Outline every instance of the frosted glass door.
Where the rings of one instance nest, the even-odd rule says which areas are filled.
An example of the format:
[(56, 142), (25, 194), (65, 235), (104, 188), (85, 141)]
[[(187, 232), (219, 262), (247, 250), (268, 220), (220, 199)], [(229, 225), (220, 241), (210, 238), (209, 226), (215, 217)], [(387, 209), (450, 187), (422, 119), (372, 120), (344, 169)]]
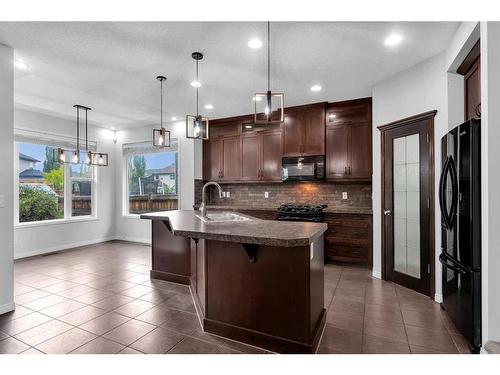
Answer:
[(420, 278), (421, 267), (420, 252), (420, 153), (419, 134), (415, 134), (393, 139), (393, 173), (394, 211), (394, 270), (416, 278)]

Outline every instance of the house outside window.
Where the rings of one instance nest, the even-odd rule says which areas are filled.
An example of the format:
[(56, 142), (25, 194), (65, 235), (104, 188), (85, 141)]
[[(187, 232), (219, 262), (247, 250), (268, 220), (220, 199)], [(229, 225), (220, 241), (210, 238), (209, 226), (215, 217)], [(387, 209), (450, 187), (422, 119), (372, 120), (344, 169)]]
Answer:
[[(69, 147), (73, 145), (67, 141), (59, 141), (54, 139), (32, 138), (16, 134), (15, 145), (17, 159), (15, 164), (17, 180), (15, 184), (16, 211), (15, 222), (20, 224), (29, 223), (57, 221), (78, 216), (95, 216), (95, 200), (94, 196), (95, 186), (95, 168), (82, 164), (75, 165), (59, 163), (56, 153), (58, 147)], [(81, 160), (85, 160), (82, 155)]]
[(177, 209), (179, 205), (178, 190), (178, 160), (177, 143), (175, 139), (172, 140), (172, 147), (159, 149), (152, 147), (151, 143), (149, 142), (127, 144), (123, 146), (123, 151), (126, 174), (125, 180), (127, 196), (124, 205), (124, 214), (136, 215), (148, 212), (173, 210)]

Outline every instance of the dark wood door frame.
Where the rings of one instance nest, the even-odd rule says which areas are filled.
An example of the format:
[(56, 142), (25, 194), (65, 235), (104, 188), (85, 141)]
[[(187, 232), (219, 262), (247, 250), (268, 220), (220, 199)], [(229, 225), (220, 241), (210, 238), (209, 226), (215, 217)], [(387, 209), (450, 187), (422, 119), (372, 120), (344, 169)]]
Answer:
[(397, 128), (424, 120), (428, 120), (429, 148), (429, 162), (430, 166), (429, 175), (429, 227), (429, 250), (430, 278), (429, 297), (434, 299), (435, 289), (435, 231), (434, 188), (434, 118), (437, 112), (436, 110), (433, 110), (386, 124), (378, 127), (381, 133), (381, 225), (381, 240), (382, 255), (381, 259), (382, 263), (382, 279), (386, 280), (387, 271), (386, 268), (386, 253), (385, 244), (386, 246), (385, 231), (386, 217), (383, 212), (386, 206), (385, 195), (385, 149), (386, 131)]

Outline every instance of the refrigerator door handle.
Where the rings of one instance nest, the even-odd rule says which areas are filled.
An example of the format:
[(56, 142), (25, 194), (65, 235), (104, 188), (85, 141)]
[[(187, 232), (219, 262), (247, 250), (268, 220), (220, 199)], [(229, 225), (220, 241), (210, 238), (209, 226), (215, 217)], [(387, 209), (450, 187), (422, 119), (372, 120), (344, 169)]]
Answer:
[[(448, 156), (445, 160), (440, 178), (439, 189), (439, 202), (442, 214), (442, 225), (445, 229), (450, 230), (452, 229), (456, 220), (456, 212), (458, 204), (458, 184), (457, 175), (453, 158), (452, 156)], [(449, 213), (447, 209), (446, 192), (446, 179), (449, 172), (451, 179), (451, 189), (452, 193), (450, 210)]]
[(466, 273), (462, 267), (454, 266), (450, 265), (447, 258), (442, 254), (439, 256), (439, 260), (442, 265), (451, 270), (461, 274), (463, 275), (467, 274)]

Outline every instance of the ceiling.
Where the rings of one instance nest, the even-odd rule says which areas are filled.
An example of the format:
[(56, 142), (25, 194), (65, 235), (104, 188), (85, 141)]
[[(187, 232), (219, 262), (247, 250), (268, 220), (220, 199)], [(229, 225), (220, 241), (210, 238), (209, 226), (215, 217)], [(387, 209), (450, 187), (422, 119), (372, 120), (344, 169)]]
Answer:
[[(195, 112), (195, 90), (189, 83), (195, 79), (195, 66), (191, 56), (192, 51), (201, 51), (206, 57), (200, 62), (200, 112), (214, 118), (251, 113), (253, 109), (252, 94), (266, 89), (266, 48), (251, 49), (246, 45), (249, 39), (256, 37), (266, 42), (266, 22), (0, 22), (0, 43), (15, 47), (15, 60), (23, 60), (28, 69), (15, 71), (15, 107), (74, 118), (73, 104), (82, 104), (93, 108), (89, 121), (104, 127), (121, 129), (152, 124), (159, 122), (159, 84), (155, 77), (160, 74), (167, 76), (164, 94), (164, 118), (169, 121), (174, 116), (181, 120), (187, 113)], [(285, 105), (289, 106), (322, 101), (335, 101), (370, 96), (374, 84), (398, 72), (406, 69), (446, 49), (458, 26), (456, 22), (278, 22), (271, 24), (271, 85), (273, 90), (285, 92)], [(394, 31), (404, 37), (400, 45), (389, 47), (384, 44), (384, 39)], [(314, 83), (323, 86), (320, 92), (312, 92), (310, 88)], [(205, 104), (213, 104), (213, 110), (204, 109)]]

